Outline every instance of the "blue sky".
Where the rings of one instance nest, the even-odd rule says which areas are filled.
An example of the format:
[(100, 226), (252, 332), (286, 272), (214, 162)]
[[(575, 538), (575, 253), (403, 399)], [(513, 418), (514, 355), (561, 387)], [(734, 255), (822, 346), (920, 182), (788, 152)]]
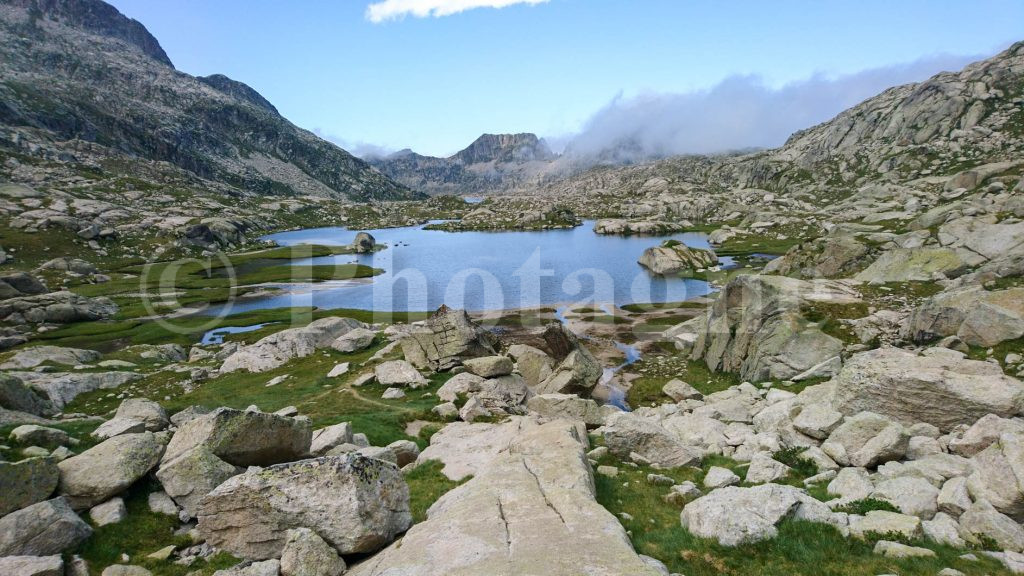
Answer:
[[(366, 9), (378, 0), (305, 1), (284, 3), (273, 0), (109, 0), (124, 13), (142, 22), (159, 40), (178, 69), (196, 75), (222, 73), (253, 86), (297, 125), (319, 132), (354, 149), (365, 143), (438, 155), (454, 153), (484, 132), (533, 132), (553, 138), (604, 125), (606, 112), (642, 109), (646, 123), (660, 110), (676, 118), (676, 132), (688, 131), (680, 118), (699, 117), (709, 98), (717, 100), (722, 81), (741, 79), (748, 84), (743, 98), (767, 98), (758, 107), (770, 115), (779, 89), (819, 90), (820, 81), (872, 77), (841, 93), (860, 98), (878, 92), (880, 82), (921, 79), (942, 68), (960, 65), (970, 57), (987, 56), (1024, 37), (1024, 0), (884, 0), (833, 1), (531, 0), (537, 4), (514, 4), (524, 0), (384, 0), (383, 10), (404, 4), (441, 7), (471, 4), (514, 3), (501, 9), (483, 7), (444, 16), (405, 16), (372, 23)], [(842, 109), (838, 98), (767, 132), (739, 134), (721, 146), (772, 144), (781, 130), (821, 121)], [(690, 106), (684, 114), (670, 106), (651, 109), (646, 103), (665, 99)], [(675, 151), (688, 151), (677, 135), (668, 139)], [(634, 117), (616, 114), (627, 125)]]

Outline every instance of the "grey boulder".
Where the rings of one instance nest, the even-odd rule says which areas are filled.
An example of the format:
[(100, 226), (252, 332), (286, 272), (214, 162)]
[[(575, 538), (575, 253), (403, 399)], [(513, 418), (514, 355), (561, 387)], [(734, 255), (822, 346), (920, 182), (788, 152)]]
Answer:
[(411, 521), (408, 486), (396, 466), (379, 460), (350, 454), (345, 456), (325, 457), (255, 469), (229, 479), (204, 498), (200, 506), (198, 529), (210, 544), (245, 559), (258, 560), (280, 557), (288, 539), (288, 531), (295, 528), (310, 528), (341, 554), (369, 553), (389, 544), (396, 536), (409, 528)]
[(92, 529), (73, 511), (64, 498), (57, 498), (35, 504), (9, 514), (0, 518), (0, 556), (45, 556), (59, 554), (80, 544), (92, 534)]
[(0, 516), (45, 500), (51, 495), (57, 486), (59, 478), (59, 470), (53, 461), (49, 458), (30, 458), (16, 462), (0, 462)]
[(164, 446), (152, 432), (129, 434), (113, 437), (82, 453), (62, 461), (57, 465), (60, 471), (59, 492), (67, 496), (70, 504), (76, 509), (85, 509), (96, 505), (124, 491), (156, 466), (164, 452)]

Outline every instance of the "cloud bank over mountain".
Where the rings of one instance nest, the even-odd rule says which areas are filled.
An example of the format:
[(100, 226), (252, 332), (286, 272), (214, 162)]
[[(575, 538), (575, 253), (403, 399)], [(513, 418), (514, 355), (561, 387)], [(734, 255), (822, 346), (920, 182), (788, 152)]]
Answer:
[(760, 76), (742, 75), (729, 77), (709, 89), (685, 93), (652, 93), (631, 97), (618, 96), (587, 120), (578, 134), (548, 139), (554, 144), (563, 143), (567, 154), (582, 157), (599, 157), (607, 161), (636, 161), (648, 158), (682, 154), (702, 154), (780, 146), (794, 132), (828, 120), (844, 110), (893, 86), (924, 80), (941, 71), (954, 71), (982, 57), (976, 56), (938, 55), (906, 64), (870, 69), (847, 75), (836, 76), (818, 75), (776, 88), (768, 86)]

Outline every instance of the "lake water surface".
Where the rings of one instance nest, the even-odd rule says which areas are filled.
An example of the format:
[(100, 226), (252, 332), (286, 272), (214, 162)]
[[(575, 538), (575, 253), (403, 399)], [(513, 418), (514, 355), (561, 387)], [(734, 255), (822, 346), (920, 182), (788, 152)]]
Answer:
[[(420, 226), (367, 231), (389, 248), (372, 254), (330, 256), (294, 262), (298, 265), (358, 262), (385, 270), (384, 274), (368, 280), (285, 287), (287, 294), (235, 301), (229, 312), (278, 307), (311, 306), (322, 308), (351, 308), (384, 311), (420, 311), (437, 309), (441, 304), (475, 311), (562, 305), (625, 304), (637, 302), (681, 301), (709, 293), (709, 284), (698, 280), (653, 276), (636, 262), (644, 250), (670, 237), (693, 247), (709, 247), (704, 234), (689, 233), (660, 237), (628, 237), (596, 235), (592, 232), (593, 222), (573, 229), (521, 232), (450, 232), (425, 230)], [(349, 245), (358, 231), (341, 228), (316, 228), (275, 234), (264, 237), (285, 246), (302, 244)]]

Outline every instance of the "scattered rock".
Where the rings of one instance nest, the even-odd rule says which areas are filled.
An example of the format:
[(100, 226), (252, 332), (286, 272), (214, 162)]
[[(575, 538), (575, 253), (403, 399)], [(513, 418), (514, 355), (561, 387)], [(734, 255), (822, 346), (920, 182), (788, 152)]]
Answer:
[(127, 511), (123, 499), (116, 497), (93, 507), (89, 510), (89, 518), (98, 526), (103, 526), (120, 522), (124, 520), (127, 516)]
[(65, 566), (62, 557), (58, 555), (52, 556), (14, 556), (0, 557), (0, 574), (12, 576), (65, 576)]
[(840, 465), (870, 468), (886, 462), (903, 458), (909, 441), (909, 437), (903, 427), (880, 415), (869, 412), (862, 412), (846, 419), (844, 423), (835, 430), (821, 447), (823, 451)]
[(313, 531), (307, 528), (296, 528), (288, 531), (280, 561), (281, 576), (339, 576), (345, 572), (347, 567), (343, 559), (339, 557), (335, 550)]
[(385, 386), (407, 386), (413, 388), (425, 387), (429, 383), (410, 363), (404, 360), (392, 360), (394, 361), (383, 362), (375, 367), (374, 372), (378, 383)]
[(892, 558), (934, 557), (936, 556), (935, 552), (930, 549), (910, 546), (895, 542), (880, 540), (875, 545), (873, 551), (874, 554)]
[(463, 364), (470, 373), (485, 378), (493, 378), (508, 375), (512, 373), (514, 367), (511, 359), (504, 356), (487, 356), (483, 357), (475, 358), (465, 360)]
[(777, 533), (776, 525), (796, 511), (804, 500), (810, 498), (795, 488), (773, 484), (766, 484), (750, 488), (727, 487), (718, 489), (687, 504), (681, 514), (681, 525), (695, 536), (714, 539), (723, 546), (735, 546), (774, 538)]

